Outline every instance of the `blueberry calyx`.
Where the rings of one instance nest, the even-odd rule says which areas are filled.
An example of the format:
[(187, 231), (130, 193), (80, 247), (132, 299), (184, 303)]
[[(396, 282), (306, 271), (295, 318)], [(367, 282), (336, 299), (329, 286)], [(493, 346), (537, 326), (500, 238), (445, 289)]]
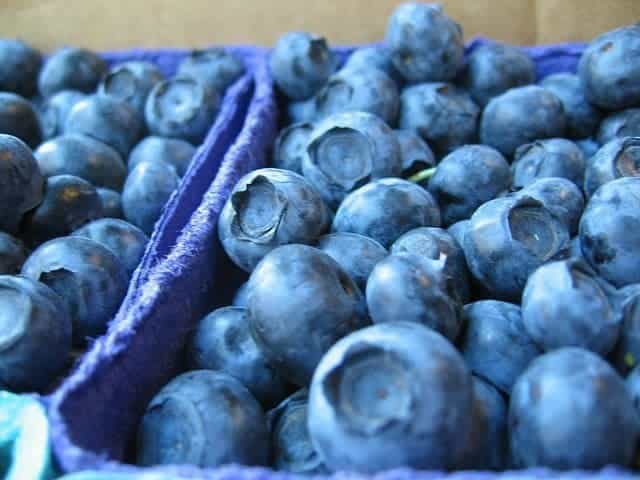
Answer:
[[(567, 260), (567, 267), (572, 287), (576, 290), (583, 289), (590, 292), (591, 298), (596, 299), (597, 298), (602, 299), (603, 303), (607, 302), (613, 306), (616, 313), (615, 323), (621, 324), (623, 320), (622, 309), (627, 306), (620, 307), (622, 300), (621, 296), (615, 288), (600, 277), (598, 275), (585, 260), (577, 258), (571, 258)], [(630, 308), (635, 308), (635, 306), (630, 306)]]
[[(316, 95), (314, 101), (316, 106), (316, 110), (320, 110), (318, 106), (326, 105), (341, 104), (349, 105), (352, 100), (353, 94), (353, 88), (343, 77), (332, 75), (326, 83)], [(330, 99), (334, 97), (334, 101)]]
[(112, 94), (116, 91), (120, 99), (127, 101), (133, 98), (136, 94), (138, 81), (133, 73), (128, 68), (120, 68), (108, 73), (104, 78), (102, 86), (102, 90), (107, 94)]
[[(199, 105), (203, 104), (204, 94), (203, 87), (194, 79), (187, 77), (161, 82), (158, 86), (156, 95), (158, 100), (153, 104), (157, 117), (164, 117), (173, 118), (172, 121), (176, 121), (187, 122), (195, 118), (199, 112)], [(188, 91), (187, 95), (183, 94)]]
[(273, 184), (268, 178), (262, 175), (258, 175), (242, 189), (234, 193), (230, 199), (235, 213), (231, 227), (234, 235), (239, 239), (256, 243), (268, 243), (274, 239), (288, 206), (288, 200)]
[[(518, 160), (519, 159), (535, 148), (536, 149), (540, 149), (546, 152), (545, 146), (543, 142), (539, 141), (535, 141), (533, 142), (524, 144), (517, 148), (514, 154), (514, 159)], [(531, 178), (536, 178), (539, 176), (541, 167), (543, 163), (543, 159), (542, 155), (537, 155), (539, 156), (534, 156), (528, 160), (528, 163), (526, 167), (527, 172)]]
[(629, 137), (624, 140), (622, 146), (618, 152), (615, 161), (616, 169), (620, 175), (625, 177), (640, 176), (640, 137)]
[(539, 201), (527, 196), (524, 196), (512, 206), (508, 213), (507, 219), (508, 229), (511, 238), (519, 243), (530, 253), (544, 261), (548, 260), (555, 256), (561, 244), (561, 238), (560, 240), (553, 225), (554, 221), (550, 214)]
[(372, 435), (397, 423), (402, 424), (413, 418), (414, 400), (408, 366), (397, 354), (367, 343), (355, 345), (346, 351), (341, 362), (327, 375), (323, 384), (323, 389), (333, 405), (337, 406), (336, 414), (352, 428), (365, 434)]
[[(30, 315), (24, 314), (18, 314), (14, 311), (0, 314), (0, 352), (8, 350), (22, 338), (29, 327), (29, 321)], [(19, 290), (12, 288), (8, 285), (5, 285), (0, 288), (0, 295), (3, 297), (14, 297), (14, 305), (21, 310), (29, 312), (33, 307), (31, 299), (21, 294)]]
[(352, 191), (370, 182), (373, 168), (373, 145), (365, 135), (355, 129), (347, 127), (336, 126), (326, 130), (324, 134), (315, 139), (309, 144), (308, 149), (310, 159), (317, 164), (318, 170), (331, 185), (347, 191)]
[(574, 289), (578, 289), (580, 284), (584, 282), (586, 276), (592, 278), (596, 276), (596, 273), (581, 259), (570, 258), (566, 261), (570, 279), (571, 280), (571, 284)]
[[(52, 289), (56, 294), (60, 295), (60, 292), (76, 290), (80, 289), (80, 287), (76, 281), (74, 273), (66, 268), (60, 268), (54, 268), (42, 272), (36, 280), (40, 282)], [(68, 301), (64, 303), (67, 309), (72, 311), (68, 312), (74, 316), (77, 314), (77, 306), (75, 302)]]
[(314, 63), (318, 63), (322, 64), (327, 60), (328, 50), (328, 46), (325, 38), (320, 36), (312, 36), (309, 43), (308, 52), (308, 56)]

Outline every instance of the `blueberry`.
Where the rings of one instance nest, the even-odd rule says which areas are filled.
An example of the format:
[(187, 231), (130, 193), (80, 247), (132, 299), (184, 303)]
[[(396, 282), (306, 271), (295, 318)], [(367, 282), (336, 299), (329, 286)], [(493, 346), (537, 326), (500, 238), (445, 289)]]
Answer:
[(130, 277), (140, 262), (145, 251), (149, 238), (137, 227), (123, 220), (112, 218), (103, 218), (89, 223), (74, 232), (73, 235), (91, 239), (109, 249), (121, 262)]
[(542, 352), (524, 329), (520, 306), (513, 304), (495, 300), (481, 300), (464, 306), (464, 322), (467, 326), (460, 348), (467, 364), (473, 373), (485, 379), (508, 396), (516, 380), (532, 360)]
[(309, 123), (315, 120), (316, 115), (315, 106), (315, 99), (312, 97), (306, 100), (294, 102), (294, 101), (288, 103), (286, 107), (287, 117), (289, 123)]
[(18, 276), (0, 275), (0, 352), (0, 381), (5, 389), (13, 391), (40, 391), (47, 388), (65, 368), (71, 348), (71, 321), (60, 298), (49, 287), (30, 279)]
[(482, 205), (473, 215), (468, 229), (465, 235), (463, 248), (469, 269), (475, 278), (497, 299), (519, 301), (520, 295), (530, 274), (537, 268), (568, 248), (569, 236), (566, 225), (558, 219), (539, 201), (529, 197), (505, 197), (492, 200)]
[(215, 467), (232, 463), (248, 465), (266, 465), (269, 451), (269, 438), (263, 411), (251, 393), (234, 378), (226, 374), (204, 370), (186, 372), (175, 378), (156, 394), (149, 404), (139, 426), (137, 444), (137, 464), (143, 466), (174, 464), (189, 464), (202, 467)]
[(393, 64), (389, 48), (383, 45), (376, 45), (368, 47), (361, 47), (353, 51), (349, 56), (343, 67), (345, 69), (350, 69), (373, 68), (381, 70), (387, 74), (399, 87), (403, 82), (403, 77)]
[(303, 158), (306, 154), (306, 150), (309, 138), (313, 129), (313, 125), (305, 121), (300, 123), (294, 123), (281, 130), (275, 141), (273, 159), (273, 167), (292, 171), (302, 175), (302, 162)]
[(398, 6), (390, 16), (386, 31), (385, 42), (389, 47), (393, 64), (403, 77), (410, 83), (424, 82), (445, 81), (453, 79), (462, 65), (464, 50), (462, 31), (461, 27), (445, 14), (441, 6), (437, 4), (407, 2)]
[(218, 229), (220, 241), (227, 254), (236, 265), (248, 272), (252, 271), (260, 260), (269, 252), (278, 246), (293, 243), (311, 244), (329, 228), (330, 214), (316, 190), (305, 178), (290, 171), (274, 169), (260, 169), (246, 175), (235, 186), (220, 215)]
[(628, 376), (626, 379), (626, 385), (629, 392), (631, 396), (636, 411), (640, 414), (640, 367), (636, 367)]
[(325, 252), (335, 260), (354, 281), (363, 292), (366, 288), (367, 280), (373, 269), (377, 263), (387, 256), (388, 253), (386, 249), (376, 241), (371, 238), (361, 235), (353, 233), (333, 233), (320, 237), (316, 247)]
[(420, 186), (407, 181), (395, 178), (386, 178), (371, 182), (349, 194), (342, 203), (336, 213), (332, 226), (332, 232), (347, 232), (358, 233), (372, 238), (387, 248), (398, 238), (403, 234), (415, 228), (425, 226), (440, 226), (441, 221), (438, 207), (432, 196)]
[(456, 338), (462, 325), (459, 299), (451, 280), (448, 276), (443, 261), (433, 260), (429, 257), (414, 253), (400, 252), (392, 255), (380, 261), (374, 268), (367, 283), (366, 296), (369, 314), (374, 323), (382, 323), (404, 321), (420, 323), (436, 331), (452, 341)]
[(584, 260), (582, 253), (579, 236), (576, 236), (571, 239), (569, 249), (567, 253), (568, 254), (568, 258), (572, 258), (585, 261)]
[(502, 395), (496, 388), (479, 377), (473, 376), (473, 382), (474, 404), (478, 407), (486, 422), (486, 436), (481, 443), (480, 450), (484, 456), (480, 461), (480, 466), (492, 470), (500, 470), (504, 469), (506, 465), (508, 448), (507, 423), (507, 403)]
[(610, 114), (600, 124), (597, 135), (598, 142), (603, 145), (616, 138), (629, 137), (640, 137), (640, 108), (631, 108)]
[(5, 134), (12, 135), (22, 140), (32, 148), (34, 148), (42, 141), (42, 132), (38, 115), (32, 104), (20, 96), (12, 93), (4, 92), (0, 92), (0, 133)]
[(394, 322), (372, 326), (351, 334), (335, 344), (323, 358), (315, 372), (309, 394), (308, 417), (309, 432), (314, 446), (330, 469), (374, 473), (398, 467), (407, 467), (419, 469), (450, 469), (456, 467), (464, 446), (462, 440), (467, 436), (471, 426), (470, 412), (473, 404), (471, 376), (459, 354), (445, 338), (432, 330), (413, 322)]
[(208, 86), (221, 94), (245, 73), (245, 67), (239, 58), (225, 49), (216, 47), (203, 50), (192, 50), (180, 64), (178, 68), (177, 75), (182, 76), (192, 77)]
[(570, 73), (558, 73), (546, 77), (540, 84), (543, 87), (555, 94), (562, 104), (566, 117), (567, 124), (566, 130), (568, 137), (580, 139), (591, 136), (597, 128), (602, 114), (598, 108), (593, 105), (586, 99), (584, 89), (578, 76)]
[(73, 328), (73, 343), (77, 346), (84, 345), (86, 338), (95, 338), (105, 332), (109, 321), (113, 318), (126, 292), (129, 278), (121, 262), (109, 249), (90, 239), (79, 237), (60, 237), (41, 245), (28, 257), (22, 269), (22, 274), (27, 277), (39, 281), (53, 289), (62, 299), (71, 317)]
[(341, 337), (368, 324), (364, 298), (359, 288), (335, 260), (320, 250), (304, 245), (286, 245), (277, 248), (266, 255), (253, 272), (249, 281), (248, 301), (252, 336), (269, 361), (283, 377), (300, 386), (307, 385), (322, 355)]
[(15, 232), (25, 213), (34, 208), (42, 201), (44, 180), (41, 174), (36, 161), (31, 151), (26, 144), (17, 138), (9, 135), (0, 134), (0, 230), (8, 232)]
[(129, 171), (133, 171), (139, 163), (148, 161), (151, 162), (165, 162), (174, 167), (177, 174), (181, 178), (185, 175), (196, 151), (195, 147), (189, 143), (183, 140), (172, 138), (166, 138), (155, 136), (148, 136), (138, 143), (131, 152), (128, 159), (128, 167)]
[(600, 146), (593, 138), (587, 138), (583, 139), (574, 141), (578, 147), (582, 150), (584, 156), (587, 161), (596, 153)]
[(325, 39), (312, 34), (300, 32), (291, 32), (282, 36), (277, 42), (269, 58), (269, 68), (275, 84), (283, 94), (292, 100), (304, 100), (312, 96), (323, 86), (335, 69), (336, 61)]
[(619, 288), (632, 283), (640, 283), (640, 177), (627, 177), (614, 180), (601, 186), (590, 199), (580, 221), (579, 233), (582, 250), (584, 257), (601, 277)]
[(489, 449), (493, 446), (489, 444), (489, 422), (488, 413), (486, 407), (476, 395), (476, 377), (472, 377), (473, 387), (473, 397), (471, 410), (469, 412), (471, 426), (461, 440), (461, 444), (459, 458), (456, 464), (456, 470), (484, 470), (488, 469), (489, 454)]
[(97, 87), (101, 79), (107, 72), (107, 64), (95, 53), (81, 48), (63, 48), (54, 53), (46, 62), (39, 75), (38, 82), (39, 90), (42, 96), (48, 97), (62, 90), (75, 90), (86, 93), (93, 92)]
[(35, 150), (34, 154), (41, 172), (46, 177), (61, 175), (73, 175), (81, 178), (98, 187), (110, 188), (118, 191), (122, 189), (126, 176), (127, 170), (119, 153), (109, 146), (88, 136), (76, 134), (70, 134), (54, 138), (42, 144)]
[(339, 113), (355, 111), (362, 111), (377, 115), (388, 124), (393, 125), (397, 122), (400, 101), (397, 85), (384, 71), (373, 68), (354, 68), (345, 68), (332, 75), (315, 96), (315, 113), (318, 118), (322, 118)]
[(35, 95), (37, 90), (37, 80), (39, 72), (43, 62), (41, 53), (30, 46), (19, 40), (9, 39), (0, 39), (0, 91), (13, 92), (25, 97), (31, 97)]
[(46, 179), (43, 199), (41, 204), (26, 216), (23, 223), (23, 236), (28, 243), (35, 246), (54, 238), (68, 235), (73, 231), (93, 220), (103, 217), (102, 203), (93, 185), (81, 178), (70, 175), (57, 175)]
[(297, 392), (286, 399), (276, 408), (270, 411), (267, 416), (267, 420), (270, 426), (271, 438), (271, 454), (273, 467), (278, 470), (299, 474), (325, 474), (329, 472), (311, 443), (307, 426), (308, 398), (308, 391), (304, 389)]
[(426, 83), (409, 87), (402, 91), (399, 124), (400, 128), (414, 130), (431, 146), (438, 155), (445, 155), (461, 145), (473, 143), (476, 138), (479, 108), (466, 93), (450, 84), (444, 83)]
[(443, 229), (431, 227), (421, 227), (410, 231), (404, 234), (395, 241), (391, 247), (391, 254), (410, 253), (418, 255), (424, 258), (444, 262), (443, 273), (450, 281), (454, 290), (454, 295), (463, 305), (470, 300), (469, 275), (463, 250), (460, 245), (450, 233)]
[(618, 110), (640, 104), (640, 59), (637, 54), (640, 44), (640, 26), (636, 24), (622, 27), (602, 34), (594, 39), (583, 53), (578, 66), (578, 72), (588, 99), (591, 103), (608, 110)]
[(531, 86), (514, 88), (491, 100), (484, 110), (480, 122), (480, 138), (482, 143), (493, 147), (501, 151), (504, 155), (511, 156), (519, 146), (540, 139), (556, 137), (563, 137), (566, 125), (566, 119), (561, 101), (550, 91), (539, 86)]
[(621, 374), (626, 374), (633, 369), (640, 365), (640, 284), (631, 284), (619, 290), (619, 296), (620, 313), (622, 318), (621, 328), (618, 342), (613, 352), (612, 361)]
[(4, 232), (0, 232), (0, 275), (13, 275), (19, 273), (24, 262), (27, 256), (27, 251), (22, 241)]
[(96, 94), (78, 102), (69, 112), (64, 129), (64, 134), (81, 134), (91, 137), (108, 145), (116, 150), (125, 159), (141, 135), (143, 127), (142, 120), (138, 113), (126, 103), (116, 99), (109, 95)]
[(502, 470), (507, 467), (508, 453), (507, 403), (501, 393), (493, 386), (481, 378), (474, 375), (472, 379), (473, 385), (473, 406), (470, 413), (472, 424), (470, 432), (464, 442), (464, 447), (458, 468), (464, 470)]
[(161, 72), (153, 63), (141, 61), (131, 61), (119, 64), (114, 67), (105, 75), (100, 84), (98, 90), (99, 94), (105, 94), (110, 96), (121, 102), (127, 103), (142, 119), (144, 112), (146, 100), (153, 87), (165, 79)]
[(640, 176), (640, 137), (623, 137), (621, 138), (615, 138), (601, 147), (589, 161), (585, 175), (584, 189), (587, 195), (592, 196), (598, 188), (606, 183), (619, 178)]
[(560, 138), (541, 140), (520, 146), (516, 151), (513, 166), (513, 188), (521, 189), (542, 178), (553, 177), (559, 177), (568, 179), (580, 187), (583, 185), (586, 163), (582, 150), (574, 143), (568, 140)]
[(557, 218), (563, 222), (567, 227), (570, 234), (573, 235), (577, 233), (580, 219), (584, 209), (585, 203), (583, 195), (579, 188), (571, 181), (564, 178), (557, 178), (551, 177), (537, 180), (518, 192), (515, 196), (527, 197), (532, 198), (538, 201)]
[(109, 189), (101, 188), (97, 188), (96, 191), (102, 203), (103, 211), (103, 216), (109, 218), (115, 218), (124, 219), (124, 214), (122, 208), (122, 201), (120, 193)]
[(138, 227), (147, 235), (151, 235), (155, 224), (162, 214), (165, 206), (174, 191), (178, 189), (180, 180), (173, 167), (165, 162), (143, 162), (130, 172), (125, 183), (122, 194), (122, 207), (126, 220)]
[(87, 95), (81, 92), (73, 90), (63, 90), (45, 99), (40, 107), (40, 118), (44, 139), (50, 139), (63, 134), (64, 126), (70, 112), (77, 103), (85, 99)]
[(567, 347), (543, 355), (535, 360), (518, 380), (514, 387), (510, 402), (509, 413), (510, 446), (515, 467), (547, 467), (559, 470), (582, 469), (595, 470), (611, 464), (630, 466), (640, 433), (640, 421), (634, 409), (630, 394), (626, 391), (624, 382), (606, 362), (593, 353), (574, 347)]
[(233, 298), (232, 305), (239, 307), (248, 307), (248, 281), (242, 284), (236, 291)]
[(285, 397), (287, 392), (287, 384), (269, 364), (253, 339), (250, 334), (249, 325), (248, 310), (243, 307), (224, 307), (213, 311), (202, 319), (187, 346), (187, 364), (189, 369), (204, 369), (218, 371), (228, 374), (240, 381), (255, 397), (262, 405), (269, 406), (275, 405)]
[(148, 96), (145, 108), (145, 117), (149, 131), (154, 135), (181, 139), (196, 145), (202, 143), (218, 112), (221, 100), (219, 93), (190, 77), (173, 77), (175, 78), (158, 83)]
[(575, 346), (590, 350), (603, 356), (611, 351), (617, 341), (620, 329), (620, 321), (615, 303), (615, 290), (600, 278), (580, 259), (570, 259), (550, 263), (542, 266), (529, 277), (522, 297), (522, 314), (524, 327), (533, 340), (546, 351), (568, 346)]
[(490, 43), (478, 47), (468, 57), (465, 75), (465, 82), (473, 99), (479, 106), (483, 107), (487, 105), (491, 99), (504, 93), (511, 88), (524, 86), (535, 82), (536, 75), (535, 64), (527, 54), (519, 48), (496, 43)]
[(402, 175), (405, 179), (424, 170), (435, 166), (436, 162), (434, 155), (431, 149), (423, 139), (416, 133), (410, 130), (395, 130), (394, 132), (400, 147), (400, 155), (402, 166)]
[(447, 230), (461, 247), (464, 245), (464, 237), (468, 228), (470, 224), (470, 220), (466, 219), (467, 220), (461, 220), (449, 226)]
[(318, 123), (313, 130), (308, 140), (307, 153), (303, 158), (302, 165), (303, 174), (318, 190), (329, 207), (336, 208), (348, 194), (375, 179), (397, 176), (401, 171), (400, 148), (392, 130), (378, 117), (372, 114), (361, 112), (347, 112), (333, 115)]
[(440, 206), (444, 225), (450, 225), (458, 221), (469, 218), (480, 205), (496, 197), (509, 189), (511, 182), (511, 172), (507, 162), (500, 152), (490, 147), (481, 145), (465, 145), (455, 150), (441, 160), (433, 176), (428, 183), (428, 189)]

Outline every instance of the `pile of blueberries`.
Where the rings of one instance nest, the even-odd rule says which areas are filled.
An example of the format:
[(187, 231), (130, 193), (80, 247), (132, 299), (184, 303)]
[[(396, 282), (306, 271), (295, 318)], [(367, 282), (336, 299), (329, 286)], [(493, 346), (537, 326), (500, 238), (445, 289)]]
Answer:
[(170, 382), (153, 398), (139, 426), (137, 462), (141, 465), (187, 463), (207, 467), (236, 463), (310, 474), (344, 471), (372, 473), (399, 467), (442, 470), (547, 467), (557, 469), (598, 469), (610, 464), (633, 469), (640, 455), (640, 24), (599, 35), (583, 53), (577, 74), (552, 74), (536, 84), (535, 63), (519, 48), (492, 43), (477, 47), (465, 60), (461, 28), (436, 4), (406, 3), (392, 12), (383, 44), (356, 50), (343, 62), (322, 37), (301, 33), (284, 34), (270, 54), (269, 67), (289, 119), (276, 140), (271, 167), (251, 172), (237, 183), (219, 218), (218, 237), (230, 259), (250, 276), (229, 307), (216, 309), (201, 320), (187, 347), (187, 371)]
[(78, 349), (84, 349), (89, 341), (103, 334), (124, 298), (130, 279), (143, 254), (153, 228), (171, 194), (176, 190), (195, 152), (214, 120), (225, 89), (245, 72), (243, 64), (229, 52), (219, 49), (192, 52), (180, 63), (176, 76), (167, 80), (153, 63), (140, 61), (124, 62), (110, 69), (100, 55), (81, 48), (63, 48), (44, 61), (40, 52), (17, 40), (0, 40), (0, 386), (13, 392), (50, 390), (73, 362)]

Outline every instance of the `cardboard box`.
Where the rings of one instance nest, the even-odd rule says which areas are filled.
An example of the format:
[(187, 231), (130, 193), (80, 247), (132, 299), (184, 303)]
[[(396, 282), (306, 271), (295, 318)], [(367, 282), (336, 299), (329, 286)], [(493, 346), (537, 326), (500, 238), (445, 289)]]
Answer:
[[(5, 37), (19, 37), (45, 50), (73, 44), (102, 50), (127, 48), (139, 46), (152, 47), (172, 46), (183, 47), (203, 46), (218, 43), (248, 43), (271, 45), (281, 33), (290, 30), (306, 30), (324, 34), (334, 44), (371, 42), (382, 38), (388, 14), (399, 1), (395, 0), (352, 0), (309, 2), (290, 0), (46, 0), (0, 0), (0, 30)], [(443, 0), (444, 7), (463, 27), (467, 38), (480, 34), (503, 41), (520, 44), (551, 43), (573, 40), (586, 40), (603, 31), (640, 20), (640, 0)]]

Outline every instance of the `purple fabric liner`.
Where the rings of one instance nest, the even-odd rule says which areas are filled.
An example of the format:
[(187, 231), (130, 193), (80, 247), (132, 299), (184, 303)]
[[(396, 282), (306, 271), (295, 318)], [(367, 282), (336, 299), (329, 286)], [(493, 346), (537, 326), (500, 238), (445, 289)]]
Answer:
[[(219, 112), (204, 141), (197, 149), (178, 190), (172, 195), (155, 227), (143, 257), (133, 275), (126, 295), (119, 311), (127, 311), (133, 305), (153, 265), (166, 256), (175, 243), (179, 233), (187, 222), (193, 212), (200, 204), (203, 196), (213, 181), (224, 155), (239, 133), (243, 125), (254, 90), (254, 79), (253, 70), (262, 53), (260, 48), (241, 46), (227, 48), (242, 59), (248, 71), (226, 91)], [(189, 51), (176, 49), (146, 50), (139, 49), (119, 52), (104, 53), (103, 56), (110, 66), (129, 61), (151, 61), (168, 77), (174, 74), (180, 61), (186, 56)], [(41, 400), (46, 404), (51, 398), (45, 397)], [(83, 363), (81, 358), (77, 363)]]
[[(184, 176), (180, 187), (169, 200), (157, 224), (148, 247), (138, 268), (132, 277), (127, 302), (135, 295), (154, 262), (166, 255), (175, 242), (179, 232), (185, 225), (190, 215), (199, 204), (205, 192), (213, 180), (224, 154), (232, 143), (242, 126), (253, 90), (253, 76), (251, 72), (254, 67), (256, 56), (260, 50), (252, 47), (229, 47), (228, 49), (242, 58), (247, 66), (247, 73), (227, 90), (219, 113), (203, 144), (199, 146), (187, 172)], [(160, 50), (135, 50), (107, 53), (103, 55), (110, 65), (132, 60), (149, 61), (157, 65), (165, 75), (170, 76), (174, 74), (180, 61), (186, 56), (189, 50), (164, 49)]]
[[(218, 242), (216, 228), (218, 216), (233, 187), (240, 177), (252, 170), (267, 165), (271, 147), (277, 133), (278, 113), (276, 98), (265, 61), (267, 51), (247, 49), (255, 84), (248, 108), (226, 106), (236, 114), (246, 113), (243, 127), (220, 161), (231, 134), (218, 121), (210, 133), (179, 192), (173, 197), (152, 238), (152, 244), (136, 274), (136, 281), (106, 335), (96, 342), (71, 375), (48, 400), (54, 451), (62, 471), (97, 470), (126, 473), (158, 473), (187, 479), (236, 480), (294, 480), (302, 477), (262, 468), (252, 468), (233, 465), (217, 469), (201, 469), (190, 466), (165, 466), (144, 469), (123, 463), (132, 460), (137, 423), (152, 396), (182, 368), (182, 357), (185, 341), (201, 317), (213, 308), (229, 303), (232, 293), (245, 277), (228, 260)], [(639, 478), (630, 472), (615, 468), (607, 468), (597, 472), (576, 471), (563, 473), (542, 469), (507, 472), (421, 472), (405, 469), (394, 470), (370, 477), (344, 472), (336, 473), (327, 478), (338, 480), (373, 478), (377, 480), (480, 480), (577, 479), (581, 480)], [(584, 44), (566, 44), (524, 48), (535, 60), (539, 79), (554, 72), (575, 71)], [(162, 53), (141, 55), (158, 55), (158, 60), (168, 72), (176, 66), (173, 59), (164, 60)], [(467, 53), (489, 40), (478, 38), (467, 45)], [(227, 96), (245, 91), (241, 80)], [(337, 48), (339, 54), (346, 56), (354, 47)], [(120, 54), (108, 57), (118, 60)]]
[[(120, 310), (127, 310), (137, 296), (152, 266), (160, 259), (166, 256), (175, 243), (178, 235), (200, 203), (204, 194), (212, 183), (224, 155), (242, 128), (254, 89), (254, 78), (253, 71), (263, 54), (263, 49), (249, 46), (229, 46), (225, 48), (241, 58), (247, 69), (246, 73), (229, 87), (222, 100), (220, 109), (214, 122), (201, 145), (197, 149), (179, 187), (169, 199), (160, 218), (156, 224), (142, 258), (132, 277)], [(166, 77), (174, 75), (179, 64), (190, 51), (186, 49), (161, 49), (153, 50), (135, 49), (131, 50), (102, 53), (103, 57), (110, 66), (129, 61), (148, 61), (155, 64)], [(42, 400), (46, 404), (49, 399), (46, 395)], [(56, 390), (58, 385), (54, 384), (51, 389)], [(76, 363), (81, 363), (82, 357)]]

